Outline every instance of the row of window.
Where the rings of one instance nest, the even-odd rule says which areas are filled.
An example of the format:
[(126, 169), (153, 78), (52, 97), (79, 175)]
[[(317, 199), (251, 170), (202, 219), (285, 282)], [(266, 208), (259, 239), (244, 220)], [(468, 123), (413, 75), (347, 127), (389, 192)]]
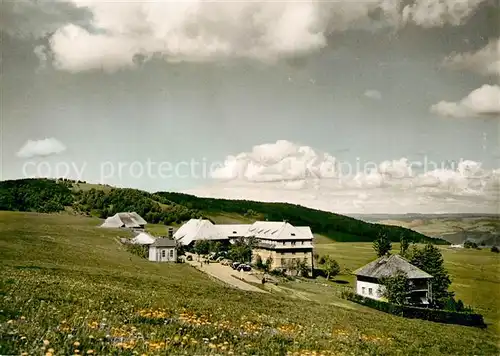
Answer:
[[(368, 288), (368, 295), (373, 295), (373, 290), (372, 288)], [(364, 287), (362, 287), (362, 294), (365, 295), (366, 293), (366, 288)]]
[[(169, 252), (169, 258), (173, 258), (174, 257), (174, 253), (173, 249), (170, 249)], [(162, 250), (162, 258), (165, 258), (166, 256), (166, 251), (164, 250)]]

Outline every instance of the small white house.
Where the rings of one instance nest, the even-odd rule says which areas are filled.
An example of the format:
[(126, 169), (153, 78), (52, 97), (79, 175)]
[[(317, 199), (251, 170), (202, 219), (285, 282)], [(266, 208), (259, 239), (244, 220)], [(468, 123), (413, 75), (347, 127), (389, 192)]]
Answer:
[(166, 238), (157, 238), (153, 243), (149, 245), (149, 260), (156, 262), (177, 262), (177, 254), (176, 241)]
[(361, 296), (377, 300), (383, 299), (383, 292), (385, 287), (381, 284), (381, 279), (394, 276), (399, 272), (405, 273), (411, 285), (411, 291), (409, 296), (411, 304), (428, 304), (432, 300), (431, 279), (434, 277), (413, 265), (399, 255), (386, 255), (375, 260), (353, 272), (356, 276), (356, 293)]

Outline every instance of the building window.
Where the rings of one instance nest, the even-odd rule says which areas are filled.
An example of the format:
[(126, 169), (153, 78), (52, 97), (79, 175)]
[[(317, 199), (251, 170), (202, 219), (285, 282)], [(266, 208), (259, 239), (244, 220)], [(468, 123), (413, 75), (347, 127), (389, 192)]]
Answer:
[(295, 233), (291, 233), (291, 236), (295, 236)]
[(295, 255), (297, 253), (293, 252), (292, 251), (292, 255)]
[(166, 256), (165, 251), (166, 250), (162, 250), (162, 258), (164, 258)]
[(371, 288), (369, 288), (369, 295), (373, 295), (373, 289)]
[(364, 287), (362, 287), (362, 294), (364, 295), (366, 291), (366, 288)]
[(291, 243), (292, 246), (295, 246), (296, 244), (295, 240), (294, 242), (293, 240)]
[(172, 258), (174, 257), (174, 252), (172, 248), (169, 253), (171, 259)]

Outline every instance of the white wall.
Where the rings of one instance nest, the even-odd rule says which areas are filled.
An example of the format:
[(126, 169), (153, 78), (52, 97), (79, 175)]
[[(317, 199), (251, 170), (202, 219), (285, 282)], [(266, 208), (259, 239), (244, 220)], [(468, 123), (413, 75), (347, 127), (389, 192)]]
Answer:
[(156, 261), (156, 255), (157, 251), (156, 247), (150, 246), (149, 249), (149, 261)]
[[(161, 262), (176, 262), (177, 260), (177, 252), (175, 248), (169, 247), (150, 247), (149, 250), (149, 259), (150, 261)], [(165, 251), (165, 255), (163, 258), (163, 251)], [(172, 251), (172, 254), (169, 252)]]
[[(370, 298), (378, 300), (382, 299), (383, 286), (379, 284), (362, 281), (357, 281), (356, 284), (356, 293), (359, 295)], [(370, 287), (372, 290), (372, 295), (369, 294)], [(363, 291), (363, 287), (364, 289), (364, 294)]]

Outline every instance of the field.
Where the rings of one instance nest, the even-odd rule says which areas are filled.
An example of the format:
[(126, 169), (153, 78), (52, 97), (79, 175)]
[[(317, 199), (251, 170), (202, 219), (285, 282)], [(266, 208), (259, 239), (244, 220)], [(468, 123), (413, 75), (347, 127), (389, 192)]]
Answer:
[[(2, 301), (0, 313), (0, 354), (34, 354), (65, 355), (71, 354), (124, 355), (197, 354), (266, 355), (495, 355), (499, 352), (496, 328), (480, 329), (405, 319), (378, 312), (337, 298), (335, 288), (320, 282), (295, 282), (285, 286), (295, 291), (289, 295), (282, 293), (268, 294), (244, 292), (230, 288), (210, 278), (186, 264), (154, 264), (128, 253), (116, 241), (127, 232), (98, 229), (101, 220), (75, 216), (26, 213), (0, 212), (0, 249), (1, 253), (0, 294)], [(491, 274), (499, 259), (483, 251), (466, 251), (472, 255), (445, 254), (450, 271), (459, 283), (456, 295), (485, 312), (489, 322), (498, 322), (494, 300), (498, 298), (498, 274)], [(318, 245), (319, 250), (336, 256), (342, 266), (352, 269), (371, 259), (370, 244), (323, 243)], [(313, 298), (296, 298), (303, 291), (302, 296), (317, 296)], [(331, 300), (327, 291), (332, 289)]]
[(452, 216), (448, 217), (425, 217), (406, 219), (399, 219), (395, 218), (386, 220), (379, 220), (378, 223), (409, 228), (416, 231), (431, 237), (441, 237), (454, 244), (461, 244), (467, 239), (487, 245), (500, 245), (500, 221), (498, 217), (483, 217)]
[[(452, 281), (451, 290), (455, 292), (457, 298), (462, 299), (465, 304), (473, 306), (476, 311), (484, 315), (487, 323), (491, 324), (490, 328), (500, 331), (500, 314), (499, 310), (500, 304), (500, 256), (487, 249), (476, 250), (472, 249), (453, 249), (446, 246), (438, 246), (443, 256), (446, 268), (450, 274)], [(371, 243), (331, 243), (327, 238), (319, 237), (316, 241), (316, 252), (321, 255), (328, 254), (338, 260), (344, 272), (337, 277), (338, 280), (344, 280), (353, 285), (354, 277), (346, 272), (351, 271), (369, 262), (375, 258)], [(393, 244), (393, 252), (398, 253), (400, 244)]]

